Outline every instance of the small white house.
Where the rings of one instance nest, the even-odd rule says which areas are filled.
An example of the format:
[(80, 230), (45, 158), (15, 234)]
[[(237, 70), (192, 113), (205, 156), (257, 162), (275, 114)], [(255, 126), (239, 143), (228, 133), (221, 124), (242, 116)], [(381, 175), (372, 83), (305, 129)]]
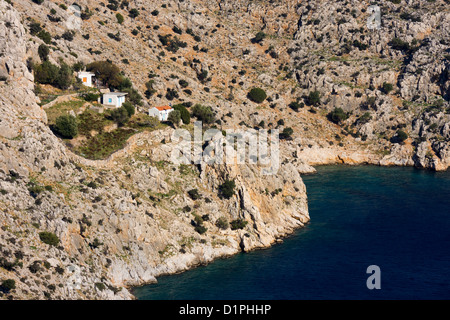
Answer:
[(107, 93), (104, 93), (102, 99), (101, 103), (106, 106), (114, 107), (116, 108), (120, 108), (125, 101), (125, 96), (129, 93), (115, 92), (111, 92)]
[(93, 87), (93, 79), (92, 79), (95, 75), (94, 73), (88, 72), (82, 71), (84, 72), (78, 72), (78, 79), (79, 77), (82, 81), (83, 85), (87, 86), (88, 87)]
[(160, 107), (154, 107), (149, 109), (149, 116), (157, 117), (159, 120), (160, 121), (167, 121), (168, 119), (169, 114), (174, 110), (172, 107), (168, 106), (162, 106)]

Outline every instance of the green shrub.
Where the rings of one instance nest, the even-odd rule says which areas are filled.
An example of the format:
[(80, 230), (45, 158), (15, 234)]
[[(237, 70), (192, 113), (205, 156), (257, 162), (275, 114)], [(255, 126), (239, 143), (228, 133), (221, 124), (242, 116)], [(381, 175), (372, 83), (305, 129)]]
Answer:
[(348, 118), (348, 114), (344, 112), (342, 108), (336, 108), (328, 114), (328, 119), (332, 122), (338, 124), (344, 121)]
[(30, 32), (30, 34), (34, 36), (38, 34), (42, 29), (42, 28), (39, 22), (34, 21), (32, 22), (31, 22), (29, 26)]
[(57, 76), (53, 84), (55, 86), (59, 88), (64, 90), (69, 88), (71, 85), (73, 81), (73, 71), (68, 65), (64, 63), (60, 68)]
[(316, 106), (320, 104), (320, 92), (318, 91), (313, 91), (311, 92), (310, 92), (307, 98), (308, 104), (311, 105)]
[(90, 247), (94, 248), (95, 249), (103, 245), (102, 241), (101, 243), (100, 240), (97, 238), (96, 237), (92, 243), (90, 243)]
[(122, 105), (122, 107), (115, 109), (111, 110), (108, 116), (106, 116), (115, 122), (120, 126), (123, 126), (129, 119), (129, 115), (127, 109), (125, 109)]
[(405, 52), (410, 50), (411, 48), (410, 44), (409, 43), (398, 38), (393, 38), (388, 44), (395, 50), (405, 51)]
[(119, 13), (117, 13), (116, 16), (116, 18), (119, 24), (122, 24), (124, 21), (124, 17)]
[(205, 226), (201, 225), (196, 225), (195, 227), (195, 231), (199, 233), (199, 234), (203, 234), (207, 232), (207, 228)]
[(47, 45), (43, 44), (41, 44), (38, 48), (38, 54), (42, 62), (48, 60), (48, 56), (50, 51)]
[(257, 33), (253, 39), (251, 39), (251, 42), (254, 43), (259, 43), (263, 41), (266, 36), (267, 35), (263, 32), (261, 31)]
[(167, 92), (165, 96), (167, 100), (172, 101), (174, 99), (179, 97), (179, 96), (178, 92), (175, 89), (169, 88), (168, 87)]
[(56, 246), (58, 245), (60, 241), (58, 237), (53, 233), (49, 232), (40, 232), (39, 235), (40, 239), (42, 242), (52, 246)]
[(181, 118), (181, 114), (178, 110), (174, 110), (170, 112), (168, 116), (168, 121), (169, 121), (175, 126), (177, 126), (180, 122)]
[(35, 198), (41, 193), (44, 191), (44, 188), (41, 186), (37, 184), (33, 183), (30, 182), (28, 186), (28, 190), (30, 194), (33, 198)]
[(107, 86), (117, 87), (121, 85), (123, 79), (120, 74), (120, 69), (114, 64), (108, 61), (97, 61), (92, 63), (91, 63), (86, 66), (86, 70), (95, 73), (97, 78), (98, 79)]
[(52, 38), (50, 33), (44, 30), (41, 30), (37, 35), (37, 37), (44, 41), (47, 44), (51, 44), (51, 42)]
[(41, 65), (36, 66), (35, 71), (35, 81), (42, 84), (48, 84), (52, 85), (61, 89), (66, 89), (72, 84), (73, 78), (73, 74), (72, 70), (68, 65), (64, 64), (59, 68), (58, 66), (54, 65), (48, 61), (44, 61)]
[(403, 143), (406, 139), (407, 141), (408, 137), (407, 133), (402, 130), (398, 130), (396, 133), (396, 142), (401, 143)]
[(179, 79), (179, 83), (182, 88), (186, 88), (189, 84), (186, 80), (181, 79), (180, 81)]
[(198, 189), (193, 189), (188, 191), (188, 194), (192, 200), (197, 200), (201, 198), (201, 196), (199, 192), (198, 193)]
[(245, 228), (245, 227), (248, 223), (249, 222), (242, 219), (235, 219), (230, 223), (231, 227), (232, 230), (236, 230)]
[(136, 106), (137, 105), (141, 106), (143, 104), (142, 99), (142, 97), (136, 89), (129, 87), (131, 88), (124, 88), (119, 90), (126, 93), (128, 93), (127, 98), (127, 100), (131, 103)]
[(264, 90), (260, 88), (252, 88), (248, 94), (248, 98), (252, 101), (258, 103), (262, 103), (267, 97), (267, 96)]
[(201, 104), (196, 104), (192, 109), (192, 115), (196, 117), (199, 120), (207, 124), (211, 124), (215, 121), (215, 117), (211, 107), (205, 106), (199, 105)]
[(97, 282), (96, 284), (95, 282), (95, 286), (99, 291), (103, 291), (107, 288), (106, 287), (103, 283), (99, 282)]
[(202, 225), (204, 221), (203, 221), (202, 217), (201, 217), (198, 215), (194, 213), (194, 221), (196, 225)]
[(75, 33), (75, 32), (71, 30), (68, 30), (64, 32), (61, 36), (61, 38), (67, 41), (73, 41)]
[(16, 288), (16, 285), (15, 280), (11, 279), (7, 279), (7, 280), (2, 281), (2, 283), (0, 287), (0, 291), (2, 291), (6, 293), (8, 293)]
[(365, 112), (358, 120), (359, 125), (360, 124), (364, 124), (369, 122), (372, 118), (371, 114), (369, 112)]
[(304, 107), (304, 103), (299, 103), (298, 101), (294, 101), (289, 104), (289, 107), (295, 111), (299, 111), (297, 110)]
[(172, 106), (174, 107), (172, 108), (180, 112), (181, 119), (185, 125), (190, 123), (190, 114), (189, 112), (184, 105), (180, 104)]
[(384, 82), (382, 85), (382, 89), (385, 94), (389, 94), (389, 92), (393, 90), (393, 85), (390, 83)]
[(229, 228), (229, 223), (225, 217), (221, 217), (218, 219), (217, 220), (215, 224), (219, 229), (225, 230)]
[(82, 97), (84, 100), (89, 102), (98, 101), (99, 95), (99, 94), (92, 93), (90, 92), (91, 93), (87, 93), (83, 95), (82, 96)]
[(129, 11), (129, 16), (132, 18), (137, 18), (135, 17), (139, 16), (139, 12), (138, 9), (134, 8)]
[(129, 117), (133, 116), (135, 113), (135, 108), (132, 103), (131, 103), (127, 101), (123, 103), (122, 106), (127, 112)]
[(62, 136), (62, 137), (70, 139), (74, 138), (78, 133), (78, 126), (76, 118), (70, 115), (62, 115), (57, 118), (55, 122), (55, 128), (56, 132)]
[(234, 190), (236, 185), (234, 180), (226, 180), (224, 183), (219, 186), (219, 195), (224, 198), (226, 199), (230, 199), (234, 194)]
[(293, 133), (293, 129), (289, 127), (285, 128), (284, 128), (280, 135), (280, 139), (290, 139)]

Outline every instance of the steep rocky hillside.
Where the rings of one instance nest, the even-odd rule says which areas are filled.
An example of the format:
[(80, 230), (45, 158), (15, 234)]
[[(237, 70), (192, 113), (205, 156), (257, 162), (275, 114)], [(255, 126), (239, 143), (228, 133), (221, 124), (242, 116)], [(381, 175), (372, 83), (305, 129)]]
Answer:
[[(358, 1), (144, 1), (76, 1), (82, 12), (79, 19), (71, 10), (69, 1), (0, 0), (0, 230), (0, 280), (15, 280), (15, 290), (1, 290), (0, 299), (131, 299), (127, 287), (154, 281), (158, 275), (181, 271), (240, 251), (265, 247), (309, 221), (306, 193), (300, 174), (315, 171), (310, 165), (329, 163), (409, 165), (444, 171), (450, 163), (449, 46), (450, 15), (448, 1), (381, 1), (382, 28), (371, 32), (366, 25), (368, 4)], [(169, 160), (176, 143), (171, 141), (173, 128), (141, 132), (131, 137), (125, 148), (102, 160), (92, 161), (75, 154), (48, 127), (46, 114), (35, 88), (32, 65), (40, 62), (38, 48), (45, 40), (50, 48), (49, 61), (56, 64), (110, 60), (119, 66), (145, 99), (139, 111), (145, 112), (149, 106), (189, 102), (211, 106), (216, 116), (215, 126), (222, 130), (233, 128), (293, 128), (292, 138), (280, 141), (281, 166), (277, 176), (264, 176), (257, 165), (175, 165)], [(252, 102), (247, 95), (254, 86), (264, 89), (268, 96), (263, 103)], [(235, 183), (234, 196), (220, 197), (221, 185), (233, 179)]]

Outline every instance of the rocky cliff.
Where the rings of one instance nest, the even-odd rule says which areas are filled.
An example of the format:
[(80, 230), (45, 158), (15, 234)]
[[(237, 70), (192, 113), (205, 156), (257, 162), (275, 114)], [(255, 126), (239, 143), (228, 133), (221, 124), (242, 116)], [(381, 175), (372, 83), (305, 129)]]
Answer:
[[(3, 299), (132, 299), (127, 287), (155, 281), (157, 276), (182, 271), (240, 251), (266, 247), (309, 221), (306, 192), (300, 174), (315, 171), (310, 165), (334, 163), (393, 165), (410, 165), (444, 171), (450, 163), (449, 68), (449, 15), (447, 1), (402, 1), (406, 6), (382, 1), (382, 29), (375, 31), (366, 30), (367, 5), (358, 1), (197, 1), (77, 1), (83, 15), (71, 37), (62, 37), (73, 14), (68, 8), (72, 2), (13, 0), (0, 0), (0, 279), (15, 279), (16, 289), (1, 293)], [(46, 114), (37, 95), (31, 65), (39, 61), (38, 48), (44, 41), (30, 30), (37, 21), (51, 36), (49, 60), (54, 63), (89, 62), (108, 59), (117, 63), (143, 94), (151, 73), (156, 93), (146, 99), (141, 111), (151, 105), (187, 101), (209, 105), (214, 109), (218, 129), (245, 128), (293, 129), (292, 138), (280, 142), (281, 166), (276, 176), (263, 176), (258, 165), (175, 165), (169, 157), (176, 145), (170, 128), (136, 134), (129, 139), (126, 147), (103, 160), (92, 161), (75, 154), (48, 127)], [(246, 95), (252, 87), (263, 87), (268, 97), (261, 105), (250, 101)], [(234, 195), (229, 199), (219, 196), (220, 184), (233, 179), (236, 184)], [(165, 46), (159, 37), (169, 35), (187, 43), (178, 48)], [(224, 228), (220, 221), (245, 221), (243, 228)], [(342, 108), (346, 117), (330, 122), (330, 113), (336, 108)], [(395, 137), (401, 128), (409, 137), (400, 143)], [(58, 244), (48, 245), (48, 234), (56, 235)], [(167, 97), (168, 88), (179, 94), (174, 101)], [(189, 92), (180, 85), (180, 79), (187, 80)], [(140, 15), (132, 17), (128, 12), (136, 7)], [(118, 24), (117, 12), (126, 18)], [(196, 197), (189, 194), (189, 190), (197, 190)], [(311, 92), (319, 92), (317, 101)]]

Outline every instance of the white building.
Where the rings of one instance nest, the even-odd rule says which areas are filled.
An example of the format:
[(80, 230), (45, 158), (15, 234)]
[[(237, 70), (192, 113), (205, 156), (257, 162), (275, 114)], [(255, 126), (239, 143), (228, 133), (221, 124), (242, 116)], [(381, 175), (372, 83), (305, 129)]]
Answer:
[(88, 72), (82, 71), (84, 72), (78, 72), (78, 78), (80, 78), (81, 79), (83, 84), (88, 87), (93, 87), (93, 83), (92, 79), (95, 75), (94, 73)]
[(120, 108), (125, 101), (125, 96), (129, 93), (115, 92), (111, 92), (107, 93), (104, 93), (102, 99), (101, 103), (106, 106), (112, 106), (110, 107)]
[(167, 121), (168, 119), (168, 115), (174, 110), (172, 107), (168, 106), (162, 106), (160, 107), (154, 107), (149, 109), (149, 116), (157, 117), (159, 120), (160, 121)]

